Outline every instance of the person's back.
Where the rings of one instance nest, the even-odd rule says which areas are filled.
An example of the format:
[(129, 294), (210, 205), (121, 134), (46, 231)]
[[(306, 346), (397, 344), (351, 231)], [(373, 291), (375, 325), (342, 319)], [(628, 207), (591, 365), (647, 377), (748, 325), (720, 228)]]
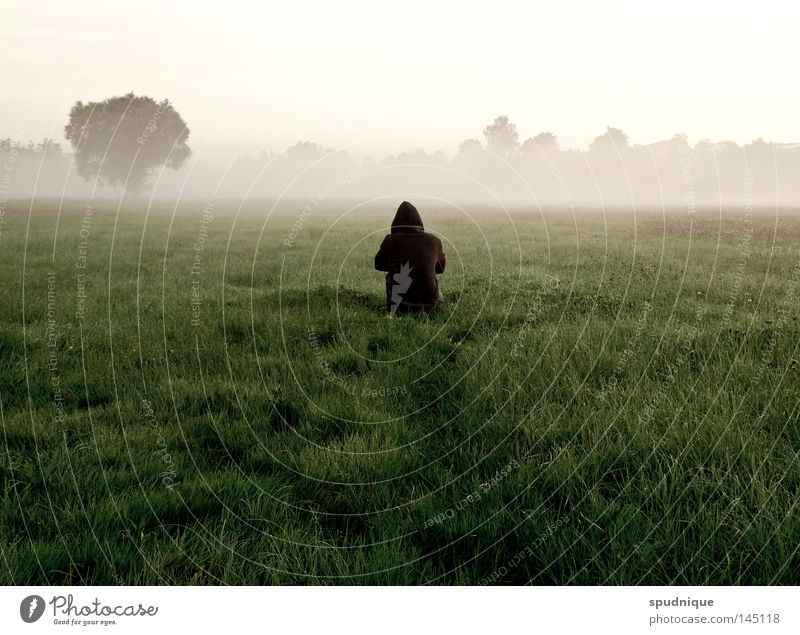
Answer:
[(386, 273), (387, 310), (391, 313), (407, 310), (435, 308), (445, 300), (439, 291), (436, 274), (443, 273), (445, 268), (445, 259), (440, 238), (425, 232), (421, 218), (416, 208), (408, 202), (403, 202), (399, 207), (391, 226), (391, 233), (385, 237), (375, 257), (375, 268)]

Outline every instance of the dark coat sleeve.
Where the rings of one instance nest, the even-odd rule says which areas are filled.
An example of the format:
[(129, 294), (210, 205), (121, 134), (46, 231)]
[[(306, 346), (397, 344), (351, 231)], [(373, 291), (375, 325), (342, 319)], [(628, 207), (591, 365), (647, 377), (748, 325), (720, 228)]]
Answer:
[(387, 236), (382, 242), (376, 255), (375, 254), (374, 265), (376, 270), (384, 272), (389, 272), (389, 263), (387, 249)]
[(440, 240), (438, 243), (438, 256), (436, 265), (435, 270), (437, 274), (443, 273), (445, 269), (446, 261), (441, 242)]

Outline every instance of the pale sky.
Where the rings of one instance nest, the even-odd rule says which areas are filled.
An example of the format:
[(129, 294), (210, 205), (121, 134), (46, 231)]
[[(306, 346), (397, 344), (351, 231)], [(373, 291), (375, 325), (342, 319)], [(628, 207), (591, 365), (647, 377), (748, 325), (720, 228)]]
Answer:
[(420, 2), (384, 3), (375, 1), (183, 2), (84, 0), (80, 2), (0, 0), (0, 137), (63, 140), (63, 129), (72, 102), (97, 100), (131, 91), (171, 100), (191, 128), (190, 146), (238, 151), (280, 150), (301, 139), (378, 157), (419, 146), (452, 154), (461, 140), (477, 136), (496, 115), (506, 114), (518, 125), (521, 140), (544, 130), (556, 132), (563, 146), (583, 148), (608, 125), (624, 128), (634, 142), (648, 143), (686, 132), (693, 143), (703, 137), (747, 142), (759, 136), (776, 141), (800, 141), (797, 34), (800, 15), (799, 3), (635, 2)]

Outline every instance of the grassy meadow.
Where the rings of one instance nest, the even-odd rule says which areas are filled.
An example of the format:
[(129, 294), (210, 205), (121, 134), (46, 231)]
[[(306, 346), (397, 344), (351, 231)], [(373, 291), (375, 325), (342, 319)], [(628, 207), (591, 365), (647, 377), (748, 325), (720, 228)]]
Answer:
[(0, 583), (14, 584), (793, 584), (798, 576), (800, 449), (800, 210), (613, 211), (442, 209), (415, 199), (427, 227), (442, 237), (449, 264), (439, 281), (447, 303), (431, 315), (391, 317), (384, 314), (383, 274), (373, 271), (373, 257), (394, 210), (324, 204), (309, 212), (298, 204), (251, 201), (122, 204), (113, 201), (9, 202), (0, 218), (0, 471)]

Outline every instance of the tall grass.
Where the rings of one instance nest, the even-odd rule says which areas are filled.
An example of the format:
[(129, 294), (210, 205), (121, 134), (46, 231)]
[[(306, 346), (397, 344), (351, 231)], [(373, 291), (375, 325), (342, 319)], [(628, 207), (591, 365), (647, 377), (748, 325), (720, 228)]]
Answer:
[(2, 504), (0, 508), (0, 582), (7, 584), (272, 584), (305, 583), (461, 584), (792, 584), (798, 572), (799, 401), (800, 219), (791, 213), (667, 212), (470, 211), (422, 210), (426, 226), (442, 236), (449, 263), (440, 283), (448, 302), (438, 314), (389, 318), (383, 312), (383, 277), (372, 269), (372, 258), (392, 214), (385, 210), (316, 212), (297, 225), (299, 211), (268, 217), (269, 205), (216, 205), (203, 221), (203, 203), (125, 208), (97, 203), (88, 221), (83, 203), (43, 203), (9, 208), (0, 237), (0, 392)]

